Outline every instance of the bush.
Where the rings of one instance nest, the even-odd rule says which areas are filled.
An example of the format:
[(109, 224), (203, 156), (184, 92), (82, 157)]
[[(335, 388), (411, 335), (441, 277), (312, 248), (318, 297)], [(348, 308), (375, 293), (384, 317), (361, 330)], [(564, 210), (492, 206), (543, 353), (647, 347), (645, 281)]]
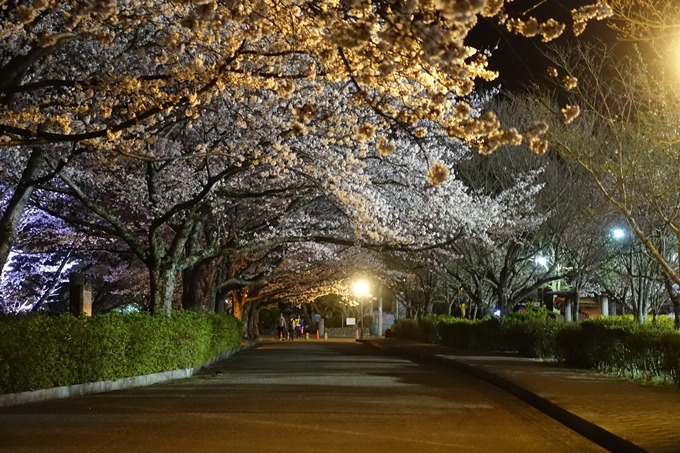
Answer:
[(554, 358), (557, 352), (556, 337), (560, 330), (564, 328), (565, 324), (548, 319), (541, 320), (537, 319), (528, 319), (522, 322), (509, 323), (505, 328), (505, 336), (514, 349), (522, 356), (540, 358)]
[(277, 332), (277, 323), (280, 311), (275, 305), (270, 307), (263, 307), (259, 310), (258, 319), (258, 328), (260, 333), (273, 334)]
[(680, 334), (674, 331), (673, 322), (639, 324), (630, 316), (597, 318), (579, 323), (561, 323), (548, 318), (545, 310), (538, 309), (511, 314), (499, 319), (470, 320), (448, 316), (426, 317), (417, 320), (401, 319), (393, 326), (391, 334), (398, 338), (435, 343), (439, 342), (453, 348), (477, 350), (515, 350), (522, 356), (544, 358), (556, 358), (574, 366), (606, 372), (637, 379), (680, 383)]
[(499, 350), (504, 349), (504, 344), (498, 320), (494, 318), (479, 320), (470, 320), (447, 316), (441, 316), (439, 322), (438, 327), (442, 344), (456, 348), (465, 349), (488, 350)]
[(225, 314), (201, 314), (190, 312), (174, 312), (171, 318), (138, 313), (125, 315), (116, 313), (91, 317), (74, 317), (68, 314), (56, 316), (33, 314), (0, 318), (0, 393), (9, 393), (104, 380), (110, 380), (196, 366), (221, 353), (239, 347), (242, 335), (242, 328), (239, 321)]
[(440, 336), (438, 330), (438, 317), (434, 316), (426, 316), (418, 319), (417, 323), (419, 334), (419, 340), (423, 342), (430, 343), (440, 343)]
[(655, 381), (674, 382), (680, 385), (680, 336), (669, 323), (656, 325), (636, 323), (631, 317), (612, 317), (589, 320), (562, 330), (557, 336), (556, 341), (559, 359), (576, 366), (615, 374), (625, 377)]
[(419, 328), (417, 322), (411, 319), (398, 319), (391, 327), (393, 336), (397, 338), (415, 341), (420, 341), (421, 336)]

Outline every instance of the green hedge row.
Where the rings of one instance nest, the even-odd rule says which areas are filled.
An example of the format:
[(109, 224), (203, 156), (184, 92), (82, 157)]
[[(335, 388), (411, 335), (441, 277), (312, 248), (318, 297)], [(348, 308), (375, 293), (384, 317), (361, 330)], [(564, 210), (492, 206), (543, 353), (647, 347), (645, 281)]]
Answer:
[(680, 334), (674, 331), (672, 322), (639, 324), (630, 317), (597, 318), (580, 323), (561, 323), (544, 317), (545, 313), (538, 311), (475, 321), (444, 316), (422, 318), (417, 321), (407, 319), (399, 320), (391, 329), (392, 335), (398, 338), (441, 344), (460, 349), (503, 351), (515, 351), (524, 356), (559, 360), (575, 366), (611, 373), (630, 378), (656, 381), (673, 382), (680, 385)]
[(153, 316), (146, 314), (109, 314), (91, 317), (74, 317), (70, 315), (51, 316), (40, 314), (0, 317), (0, 394), (9, 393), (105, 380), (110, 380), (196, 366), (223, 352), (239, 347), (242, 337), (242, 326), (235, 318), (222, 314), (201, 314), (190, 312), (174, 312), (171, 317)]

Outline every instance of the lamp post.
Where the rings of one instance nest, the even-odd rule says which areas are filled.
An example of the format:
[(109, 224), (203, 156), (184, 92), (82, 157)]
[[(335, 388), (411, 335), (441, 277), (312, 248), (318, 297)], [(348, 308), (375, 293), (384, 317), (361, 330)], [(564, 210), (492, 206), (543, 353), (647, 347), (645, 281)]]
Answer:
[(363, 337), (364, 330), (363, 313), (363, 297), (367, 295), (369, 291), (369, 285), (364, 281), (357, 281), (354, 285), (354, 291), (355, 295), (359, 298), (360, 302), (360, 317), (361, 337)]
[[(631, 239), (627, 241), (628, 257), (627, 270), (630, 276), (630, 284), (631, 292), (634, 293), (634, 288), (633, 265), (634, 267), (633, 258), (633, 249), (632, 236)], [(617, 229), (612, 230), (612, 237), (618, 242), (623, 243), (627, 236), (628, 236), (625, 230), (620, 228), (615, 228)], [(615, 303), (613, 302), (614, 309), (611, 311), (613, 315), (616, 315)], [(623, 305), (622, 306), (623, 314), (625, 314), (625, 309)]]
[[(548, 259), (544, 256), (539, 255), (535, 257), (535, 260), (534, 260), (536, 264), (541, 266), (547, 270), (548, 268)], [(540, 301), (539, 306), (543, 306), (544, 305), (545, 293), (545, 282), (541, 287)]]

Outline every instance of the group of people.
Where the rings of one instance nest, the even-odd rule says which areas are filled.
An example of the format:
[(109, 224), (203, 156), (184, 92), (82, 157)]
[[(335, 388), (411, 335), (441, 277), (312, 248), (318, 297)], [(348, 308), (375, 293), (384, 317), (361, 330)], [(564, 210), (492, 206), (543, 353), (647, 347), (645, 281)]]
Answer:
[(277, 323), (278, 331), (278, 340), (281, 341), (287, 340), (292, 341), (295, 337), (300, 338), (304, 332), (304, 320), (299, 316), (292, 315), (287, 319), (282, 312), (279, 316)]

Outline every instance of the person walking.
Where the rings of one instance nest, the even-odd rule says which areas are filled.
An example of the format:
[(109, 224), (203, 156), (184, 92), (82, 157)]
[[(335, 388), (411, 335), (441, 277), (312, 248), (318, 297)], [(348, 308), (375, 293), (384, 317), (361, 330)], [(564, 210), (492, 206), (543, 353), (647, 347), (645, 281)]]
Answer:
[(298, 339), (300, 339), (302, 335), (302, 331), (304, 323), (301, 317), (299, 315), (296, 319), (296, 325), (295, 327), (296, 331), (296, 335)]
[(287, 326), (288, 328), (288, 340), (293, 341), (295, 333), (295, 318), (292, 314), (290, 318), (289, 317), (289, 322)]
[(286, 321), (283, 314), (281, 312), (277, 321), (278, 334), (278, 338), (276, 338), (280, 341), (284, 341), (284, 335), (286, 327)]

